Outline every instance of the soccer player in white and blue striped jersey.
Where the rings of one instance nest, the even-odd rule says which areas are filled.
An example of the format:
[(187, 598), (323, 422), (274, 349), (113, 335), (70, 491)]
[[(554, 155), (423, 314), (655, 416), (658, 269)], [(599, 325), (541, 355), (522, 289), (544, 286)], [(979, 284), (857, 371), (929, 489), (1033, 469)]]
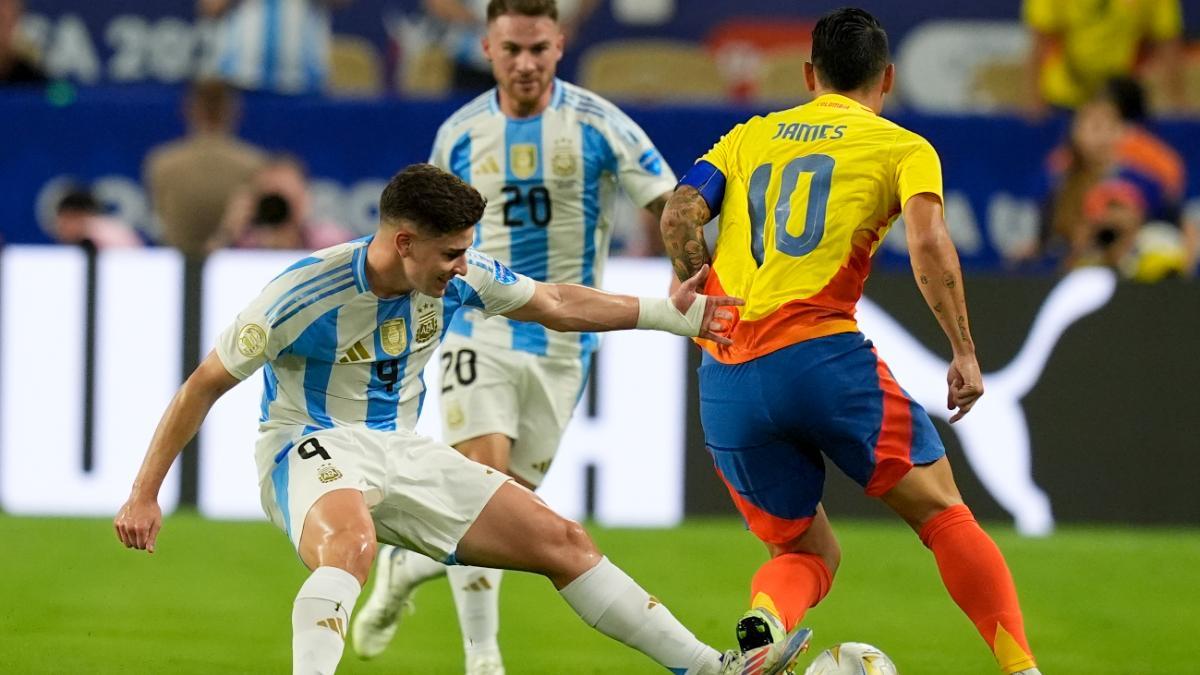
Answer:
[(401, 546), (439, 560), (533, 571), (548, 577), (585, 621), (677, 673), (741, 673), (765, 660), (778, 672), (792, 661), (799, 643), (752, 652), (719, 653), (699, 641), (631, 579), (600, 554), (583, 529), (552, 512), (530, 492), (499, 472), (412, 431), (425, 389), (420, 374), (457, 310), (464, 306), (566, 330), (658, 329), (726, 342), (716, 331), (732, 319), (733, 298), (697, 296), (700, 273), (669, 298), (648, 299), (608, 294), (579, 285), (539, 283), (470, 248), (474, 226), (485, 207), (481, 195), (457, 178), (430, 165), (414, 165), (393, 177), (380, 202), (381, 223), (376, 235), (316, 252), (283, 271), (238, 316), (165, 410), (127, 500), (113, 522), (118, 536), (127, 547), (153, 552), (162, 518), (157, 496), (168, 469), (221, 395), (262, 367), (264, 384), (256, 458), (264, 508), (271, 521), (286, 532), (310, 573), (293, 604), (293, 674), (333, 673), (343, 653), (346, 625), (376, 555), (376, 540)]
[[(490, 0), (484, 47), (498, 85), (461, 108), (440, 127), (429, 161), (465, 180), (483, 194), (489, 203), (476, 232), (474, 246), (517, 271), (540, 281), (600, 286), (612, 232), (611, 207), (620, 189), (658, 218), (677, 180), (645, 133), (617, 107), (593, 93), (554, 77), (564, 44), (554, 0)], [(488, 316), (469, 309), (458, 314), (450, 326), (442, 357), (447, 363), (442, 381), (443, 440), (475, 460), (503, 471), (533, 490), (543, 482), (587, 379), (598, 340), (594, 333), (557, 333), (538, 324)], [(351, 634), (357, 653), (368, 658), (383, 652), (394, 634), (399, 609), (414, 586), (447, 572), (460, 619), (468, 675), (497, 675), (504, 672), (498, 643), (500, 570), (463, 567), (445, 568), (423, 558), (385, 550), (379, 559), (376, 585)]]
[(243, 89), (271, 91), (288, 94), (321, 93), (328, 77), (331, 36), (331, 9), (346, 4), (351, 0), (199, 0), (201, 14), (220, 19), (217, 35), (215, 75)]

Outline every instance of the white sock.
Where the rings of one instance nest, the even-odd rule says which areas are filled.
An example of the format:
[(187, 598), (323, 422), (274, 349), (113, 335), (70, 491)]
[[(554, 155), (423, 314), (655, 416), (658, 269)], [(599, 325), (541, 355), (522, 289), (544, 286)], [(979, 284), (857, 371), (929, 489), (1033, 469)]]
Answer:
[[(447, 566), (421, 554), (410, 551), (403, 551), (405, 559), (398, 573), (404, 575), (406, 585), (415, 586), (446, 574)], [(390, 556), (398, 552), (396, 547), (389, 545), (382, 545), (378, 554), (381, 557)]]
[(358, 580), (347, 571), (334, 567), (324, 566), (316, 569), (300, 588), (295, 600), (292, 615), (293, 639), (293, 675), (333, 675), (343, 653), (345, 632), (350, 622), (350, 616), (361, 589)]
[(636, 582), (605, 557), (596, 566), (579, 576), (559, 592), (584, 621), (606, 635), (637, 649), (668, 669), (675, 670), (683, 669), (689, 675), (718, 672), (720, 667), (720, 654), (698, 640), (655, 598), (642, 589)]
[(478, 655), (499, 655), (498, 633), (499, 629), (499, 589), (503, 571), (495, 569), (467, 566), (452, 566), (446, 570), (453, 594), (463, 639), (464, 650), (468, 658)]

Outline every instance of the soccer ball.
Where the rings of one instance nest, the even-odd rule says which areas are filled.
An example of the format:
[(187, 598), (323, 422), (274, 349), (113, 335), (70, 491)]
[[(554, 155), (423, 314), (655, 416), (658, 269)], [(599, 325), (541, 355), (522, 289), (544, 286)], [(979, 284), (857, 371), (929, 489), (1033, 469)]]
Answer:
[(818, 655), (805, 671), (803, 675), (898, 675), (898, 670), (889, 657), (876, 647), (864, 643), (848, 642), (832, 646)]

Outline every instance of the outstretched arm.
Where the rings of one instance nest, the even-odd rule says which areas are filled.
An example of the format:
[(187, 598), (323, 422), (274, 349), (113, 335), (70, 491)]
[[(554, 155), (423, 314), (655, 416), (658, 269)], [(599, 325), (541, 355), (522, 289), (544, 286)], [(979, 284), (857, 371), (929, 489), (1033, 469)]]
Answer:
[(954, 423), (968, 412), (983, 393), (982, 379), (970, 331), (959, 260), (943, 216), (941, 200), (930, 192), (913, 195), (904, 205), (903, 212), (910, 257), (914, 274), (922, 294), (951, 344), (953, 356), (948, 375), (948, 409), (957, 411), (949, 420)]
[(678, 187), (668, 200), (662, 215), (660, 225), (663, 240), (677, 277), (682, 281), (692, 277), (711, 262), (704, 236), (704, 226), (711, 218), (711, 210), (705, 199), (695, 187), (686, 184)]
[(557, 331), (607, 331), (636, 328), (660, 330), (686, 336), (696, 336), (728, 345), (732, 342), (718, 333), (726, 329), (734, 314), (723, 307), (742, 305), (742, 300), (730, 297), (701, 295), (696, 292), (704, 283), (709, 268), (703, 266), (700, 271), (682, 284), (667, 298), (645, 298), (613, 294), (580, 285), (536, 283), (533, 295), (526, 304), (504, 314), (514, 320), (535, 322)]
[(161, 524), (161, 512), (157, 499), (161, 485), (171, 465), (187, 443), (196, 433), (211, 407), (221, 396), (240, 381), (227, 372), (214, 350), (204, 360), (180, 388), (164, 412), (131, 490), (131, 495), (114, 520), (114, 525), (118, 538), (129, 548), (144, 549), (153, 554), (157, 534)]

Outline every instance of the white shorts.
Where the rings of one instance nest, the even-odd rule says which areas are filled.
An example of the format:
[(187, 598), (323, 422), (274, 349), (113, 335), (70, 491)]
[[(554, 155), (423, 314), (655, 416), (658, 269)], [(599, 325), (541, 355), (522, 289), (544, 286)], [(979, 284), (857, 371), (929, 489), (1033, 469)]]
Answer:
[(422, 553), (436, 560), (451, 562), (459, 541), (500, 486), (509, 479), (504, 474), (467, 459), (453, 448), (408, 430), (380, 431), (359, 427), (347, 427), (316, 431), (305, 435), (302, 427), (288, 427), (261, 434), (256, 449), (263, 508), (270, 520), (286, 532), (297, 549), (308, 509), (323, 495), (334, 490), (349, 488), (361, 491), (372, 516), (378, 540)]
[(443, 440), (451, 445), (489, 434), (504, 434), (513, 440), (508, 472), (536, 488), (542, 482), (556, 453), (561, 439), (582, 392), (590, 366), (590, 360), (567, 358), (551, 358), (479, 343), (451, 333), (442, 345), (442, 389), (441, 400)]

